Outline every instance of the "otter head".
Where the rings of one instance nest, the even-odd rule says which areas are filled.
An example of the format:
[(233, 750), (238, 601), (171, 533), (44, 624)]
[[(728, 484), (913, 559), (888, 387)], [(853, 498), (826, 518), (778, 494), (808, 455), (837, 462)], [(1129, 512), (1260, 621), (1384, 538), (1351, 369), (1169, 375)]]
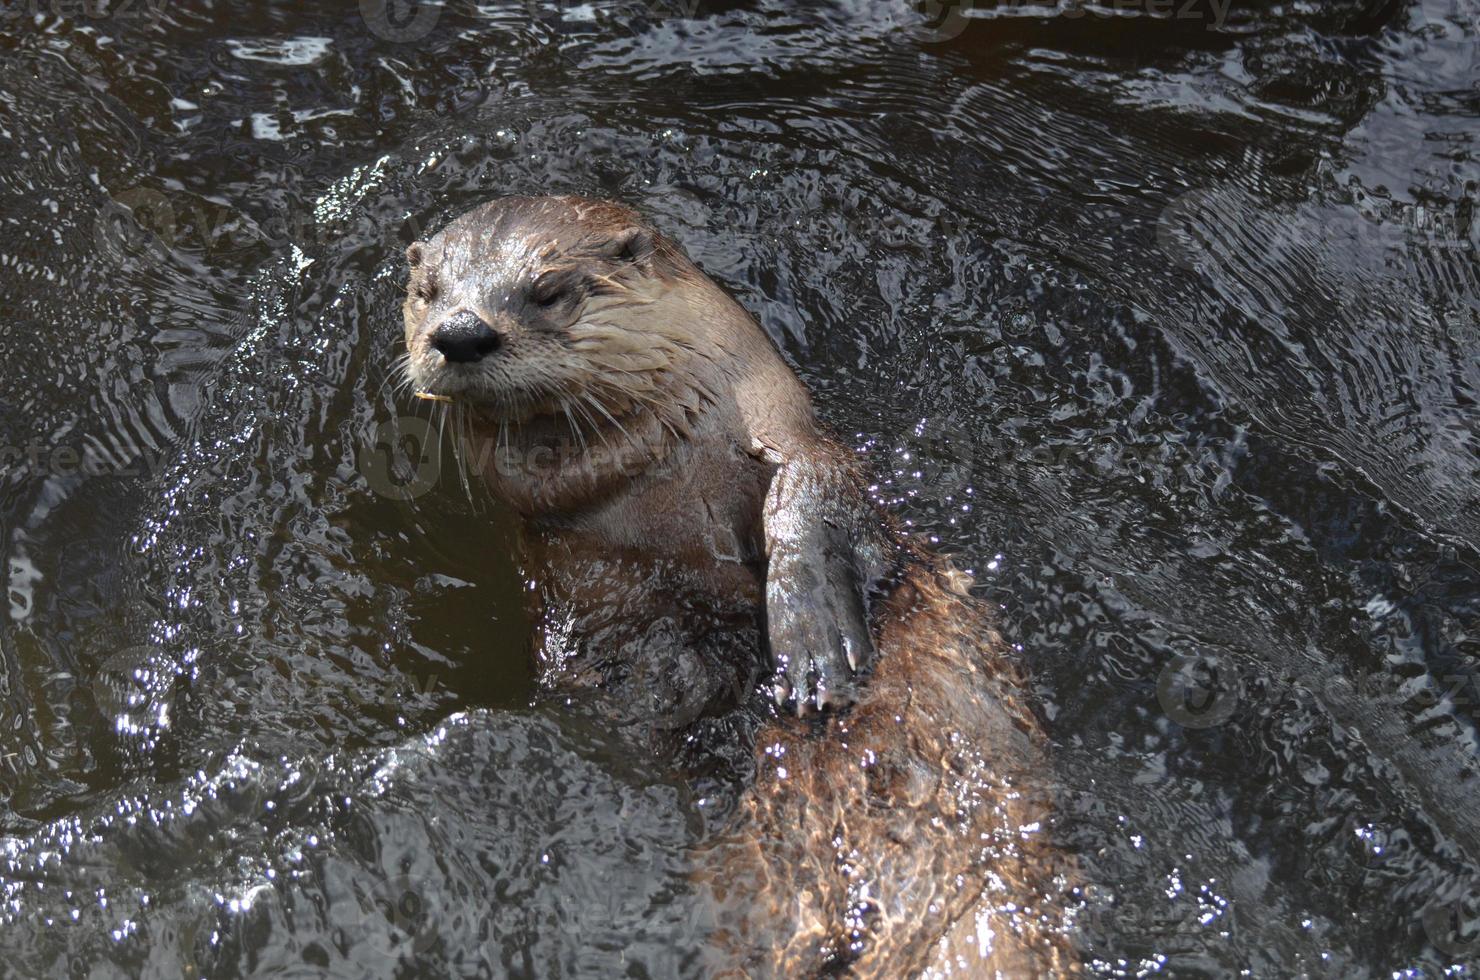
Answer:
[(473, 406), (489, 417), (516, 419), (558, 408), (563, 402), (592, 394), (591, 389), (662, 369), (661, 349), (670, 346), (646, 308), (661, 300), (676, 272), (677, 250), (627, 208), (612, 203), (578, 198), (514, 198), (495, 200), (460, 217), (428, 241), (415, 243), (406, 251), (411, 273), (404, 308), (409, 375), (419, 391)]
[[(496, 441), (525, 454), (524, 462), (507, 460), (494, 486), (531, 509), (548, 509), (578, 486), (588, 486), (610, 467), (586, 447), (620, 442), (629, 452), (650, 460), (662, 454), (706, 396), (706, 367), (692, 363), (696, 351), (706, 349), (694, 299), (720, 293), (672, 243), (623, 205), (578, 197), (512, 197), (492, 201), (460, 217), (436, 235), (407, 249), (410, 275), (404, 308), (407, 376), (420, 395), (451, 403), (476, 434), (496, 433)], [(537, 450), (560, 458), (539, 468), (532, 461)]]

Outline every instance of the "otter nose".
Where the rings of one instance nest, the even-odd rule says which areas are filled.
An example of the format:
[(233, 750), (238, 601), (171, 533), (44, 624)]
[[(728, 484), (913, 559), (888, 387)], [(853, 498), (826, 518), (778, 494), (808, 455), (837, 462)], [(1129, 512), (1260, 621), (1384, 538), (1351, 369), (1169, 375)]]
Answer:
[(466, 311), (454, 315), (436, 327), (430, 338), (432, 346), (451, 363), (471, 363), (479, 361), (499, 348), (501, 344), (500, 336), (478, 316)]

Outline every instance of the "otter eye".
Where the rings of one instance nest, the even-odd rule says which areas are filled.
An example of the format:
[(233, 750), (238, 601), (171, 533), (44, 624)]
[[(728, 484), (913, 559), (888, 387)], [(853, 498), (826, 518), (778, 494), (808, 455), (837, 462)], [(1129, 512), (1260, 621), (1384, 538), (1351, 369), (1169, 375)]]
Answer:
[(412, 296), (421, 303), (429, 303), (434, 299), (437, 293), (437, 285), (432, 276), (428, 275), (417, 280), (412, 286)]
[(535, 305), (542, 308), (551, 308), (569, 297), (573, 291), (573, 279), (563, 272), (546, 274), (537, 279), (531, 287), (529, 294), (530, 301)]

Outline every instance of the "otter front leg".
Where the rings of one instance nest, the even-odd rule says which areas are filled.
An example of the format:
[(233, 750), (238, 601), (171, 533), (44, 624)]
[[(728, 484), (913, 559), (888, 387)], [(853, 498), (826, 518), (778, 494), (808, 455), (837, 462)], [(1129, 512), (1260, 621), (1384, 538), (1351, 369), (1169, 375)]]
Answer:
[(778, 465), (765, 499), (763, 515), (767, 559), (766, 610), (770, 650), (775, 670), (775, 696), (780, 705), (792, 700), (799, 715), (813, 708), (844, 708), (857, 700), (856, 677), (870, 665), (876, 653), (868, 616), (872, 593), (888, 573), (893, 542), (846, 465), (831, 460), (802, 457), (782, 461), (771, 449), (757, 446), (758, 454)]

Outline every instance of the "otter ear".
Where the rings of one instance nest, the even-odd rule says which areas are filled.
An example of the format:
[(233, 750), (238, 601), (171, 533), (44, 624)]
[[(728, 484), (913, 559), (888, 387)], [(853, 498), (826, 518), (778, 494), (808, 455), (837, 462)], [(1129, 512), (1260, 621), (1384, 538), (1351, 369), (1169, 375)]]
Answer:
[(406, 250), (405, 255), (411, 269), (415, 270), (421, 266), (424, 260), (426, 245), (422, 242), (413, 242)]
[(643, 266), (648, 266), (655, 251), (655, 241), (653, 233), (645, 228), (635, 226), (620, 231), (602, 250), (604, 255), (618, 262), (630, 262)]

